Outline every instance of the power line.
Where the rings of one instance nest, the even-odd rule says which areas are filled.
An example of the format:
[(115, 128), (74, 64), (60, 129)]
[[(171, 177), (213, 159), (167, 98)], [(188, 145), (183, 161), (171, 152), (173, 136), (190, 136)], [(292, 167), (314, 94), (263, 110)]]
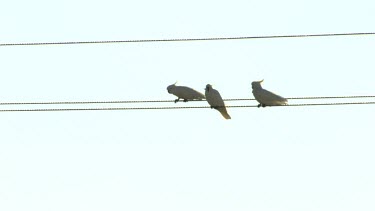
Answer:
[(321, 99), (346, 99), (363, 98), (374, 98), (375, 96), (367, 95), (361, 95), (357, 96), (325, 96), (309, 97), (293, 97), (287, 98), (285, 99), (292, 100), (304, 100)]
[[(182, 107), (129, 107), (107, 108), (64, 108), (42, 109), (4, 109), (0, 110), (0, 112), (51, 112), (72, 111), (105, 111), (128, 110), (161, 110), (184, 109), (204, 109), (211, 108), (208, 106), (184, 106)], [(375, 102), (349, 102), (345, 103), (323, 103), (301, 104), (292, 104), (276, 106), (268, 106), (271, 107), (291, 107), (314, 106), (331, 106), (354, 105), (366, 105), (375, 104)], [(225, 106), (228, 108), (256, 108), (259, 106), (253, 105), (235, 105), (231, 106)]]
[[(66, 105), (73, 104), (126, 104), (147, 103), (170, 103), (175, 101), (173, 100), (126, 100), (122, 101), (60, 101), (38, 102), (0, 102), (0, 105), (55, 105), (68, 104)], [(358, 96), (327, 96), (305, 97), (290, 97), (285, 99), (292, 100), (303, 100), (324, 99), (345, 99), (366, 98), (375, 98), (375, 95), (362, 95)], [(224, 99), (224, 101), (253, 101), (256, 99), (252, 98), (232, 98), (228, 99)], [(194, 101), (192, 102), (207, 101), (205, 100), (192, 100), (188, 102)]]
[(55, 42), (40, 42), (18, 43), (4, 43), (0, 44), (0, 47), (5, 46), (26, 46), (49, 45), (69, 45), (92, 44), (107, 44), (130, 43), (139, 43), (162, 42), (176, 42), (199, 41), (215, 41), (234, 40), (257, 39), (269, 39), (292, 38), (299, 38), (318, 37), (322, 37), (345, 36), (358, 36), (371, 35), (375, 35), (375, 32), (361, 32), (357, 33), (334, 33), (312, 34), (286, 35), (277, 35), (255, 36), (231, 37), (221, 37), (199, 38), (186, 38), (164, 39), (151, 39), (129, 40), (118, 40), (96, 41), (77, 41)]

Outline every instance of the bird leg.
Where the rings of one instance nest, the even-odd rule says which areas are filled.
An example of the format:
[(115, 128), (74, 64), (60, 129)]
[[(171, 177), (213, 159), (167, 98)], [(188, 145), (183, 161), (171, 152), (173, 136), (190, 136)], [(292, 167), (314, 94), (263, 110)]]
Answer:
[(186, 99), (184, 99), (183, 102), (188, 102), (188, 100)]
[(180, 99), (181, 98), (178, 98), (173, 102), (177, 103)]
[(267, 106), (266, 105), (261, 103), (262, 104), (258, 104), (257, 108), (258, 106), (258, 108), (263, 107), (263, 108)]

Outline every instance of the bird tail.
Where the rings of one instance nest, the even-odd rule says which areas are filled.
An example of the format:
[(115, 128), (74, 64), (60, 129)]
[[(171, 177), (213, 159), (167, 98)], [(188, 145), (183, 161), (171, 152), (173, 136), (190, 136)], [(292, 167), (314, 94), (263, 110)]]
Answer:
[(226, 109), (224, 108), (220, 108), (219, 111), (225, 119), (231, 119), (231, 118)]

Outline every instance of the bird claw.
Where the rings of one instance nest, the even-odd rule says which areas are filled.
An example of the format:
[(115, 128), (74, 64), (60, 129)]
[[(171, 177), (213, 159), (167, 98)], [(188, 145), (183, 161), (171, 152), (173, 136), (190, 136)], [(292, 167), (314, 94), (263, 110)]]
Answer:
[(258, 106), (258, 108), (263, 107), (263, 108), (267, 106), (264, 104), (258, 104), (257, 108)]
[(181, 99), (179, 98), (174, 101), (176, 103)]
[(188, 100), (186, 99), (184, 99), (183, 102), (188, 102)]

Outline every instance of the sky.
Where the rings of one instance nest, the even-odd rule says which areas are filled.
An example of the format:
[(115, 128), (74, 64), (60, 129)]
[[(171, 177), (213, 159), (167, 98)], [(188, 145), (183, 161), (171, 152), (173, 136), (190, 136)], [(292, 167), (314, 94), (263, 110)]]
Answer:
[[(375, 210), (375, 188), (374, 149), (374, 105), (350, 105), (342, 106), (239, 108), (227, 108), (232, 120), (225, 120), (216, 110), (204, 109), (95, 111), (45, 112), (0, 112), (0, 210), (14, 211), (25, 210), (132, 210), (136, 211), (151, 210), (258, 210), (262, 211), (337, 210)], [(341, 37), (236, 40), (224, 41), (135, 43), (84, 45), (8, 46), (0, 47), (0, 102), (82, 101), (141, 100), (175, 100), (174, 96), (167, 93), (166, 87), (175, 82), (202, 91), (209, 82), (225, 98), (252, 98), (251, 82), (264, 79), (263, 87), (285, 97), (320, 96), (375, 95), (375, 36), (346, 36)], [(197, 0), (183, 1), (161, 0), (120, 1), (116, 0), (97, 1), (93, 0), (36, 1), (15, 0), (1, 2), (1, 14), (0, 43), (47, 42), (219, 37), (365, 32), (374, 32), (375, 4), (372, 0), (343, 1), (333, 0), (298, 1), (294, 0), (239, 1)], [(34, 108), (72, 108), (72, 106), (9, 106), (1, 105), (1, 109)], [(227, 105), (258, 105), (255, 101), (226, 102)], [(181, 102), (176, 106), (194, 106), (207, 105), (206, 102)], [(111, 105), (77, 105), (73, 108), (103, 108)], [(161, 104), (140, 104), (132, 106), (175, 106), (174, 102)], [(307, 103), (334, 102), (313, 100)], [(290, 100), (290, 104), (302, 102)]]

